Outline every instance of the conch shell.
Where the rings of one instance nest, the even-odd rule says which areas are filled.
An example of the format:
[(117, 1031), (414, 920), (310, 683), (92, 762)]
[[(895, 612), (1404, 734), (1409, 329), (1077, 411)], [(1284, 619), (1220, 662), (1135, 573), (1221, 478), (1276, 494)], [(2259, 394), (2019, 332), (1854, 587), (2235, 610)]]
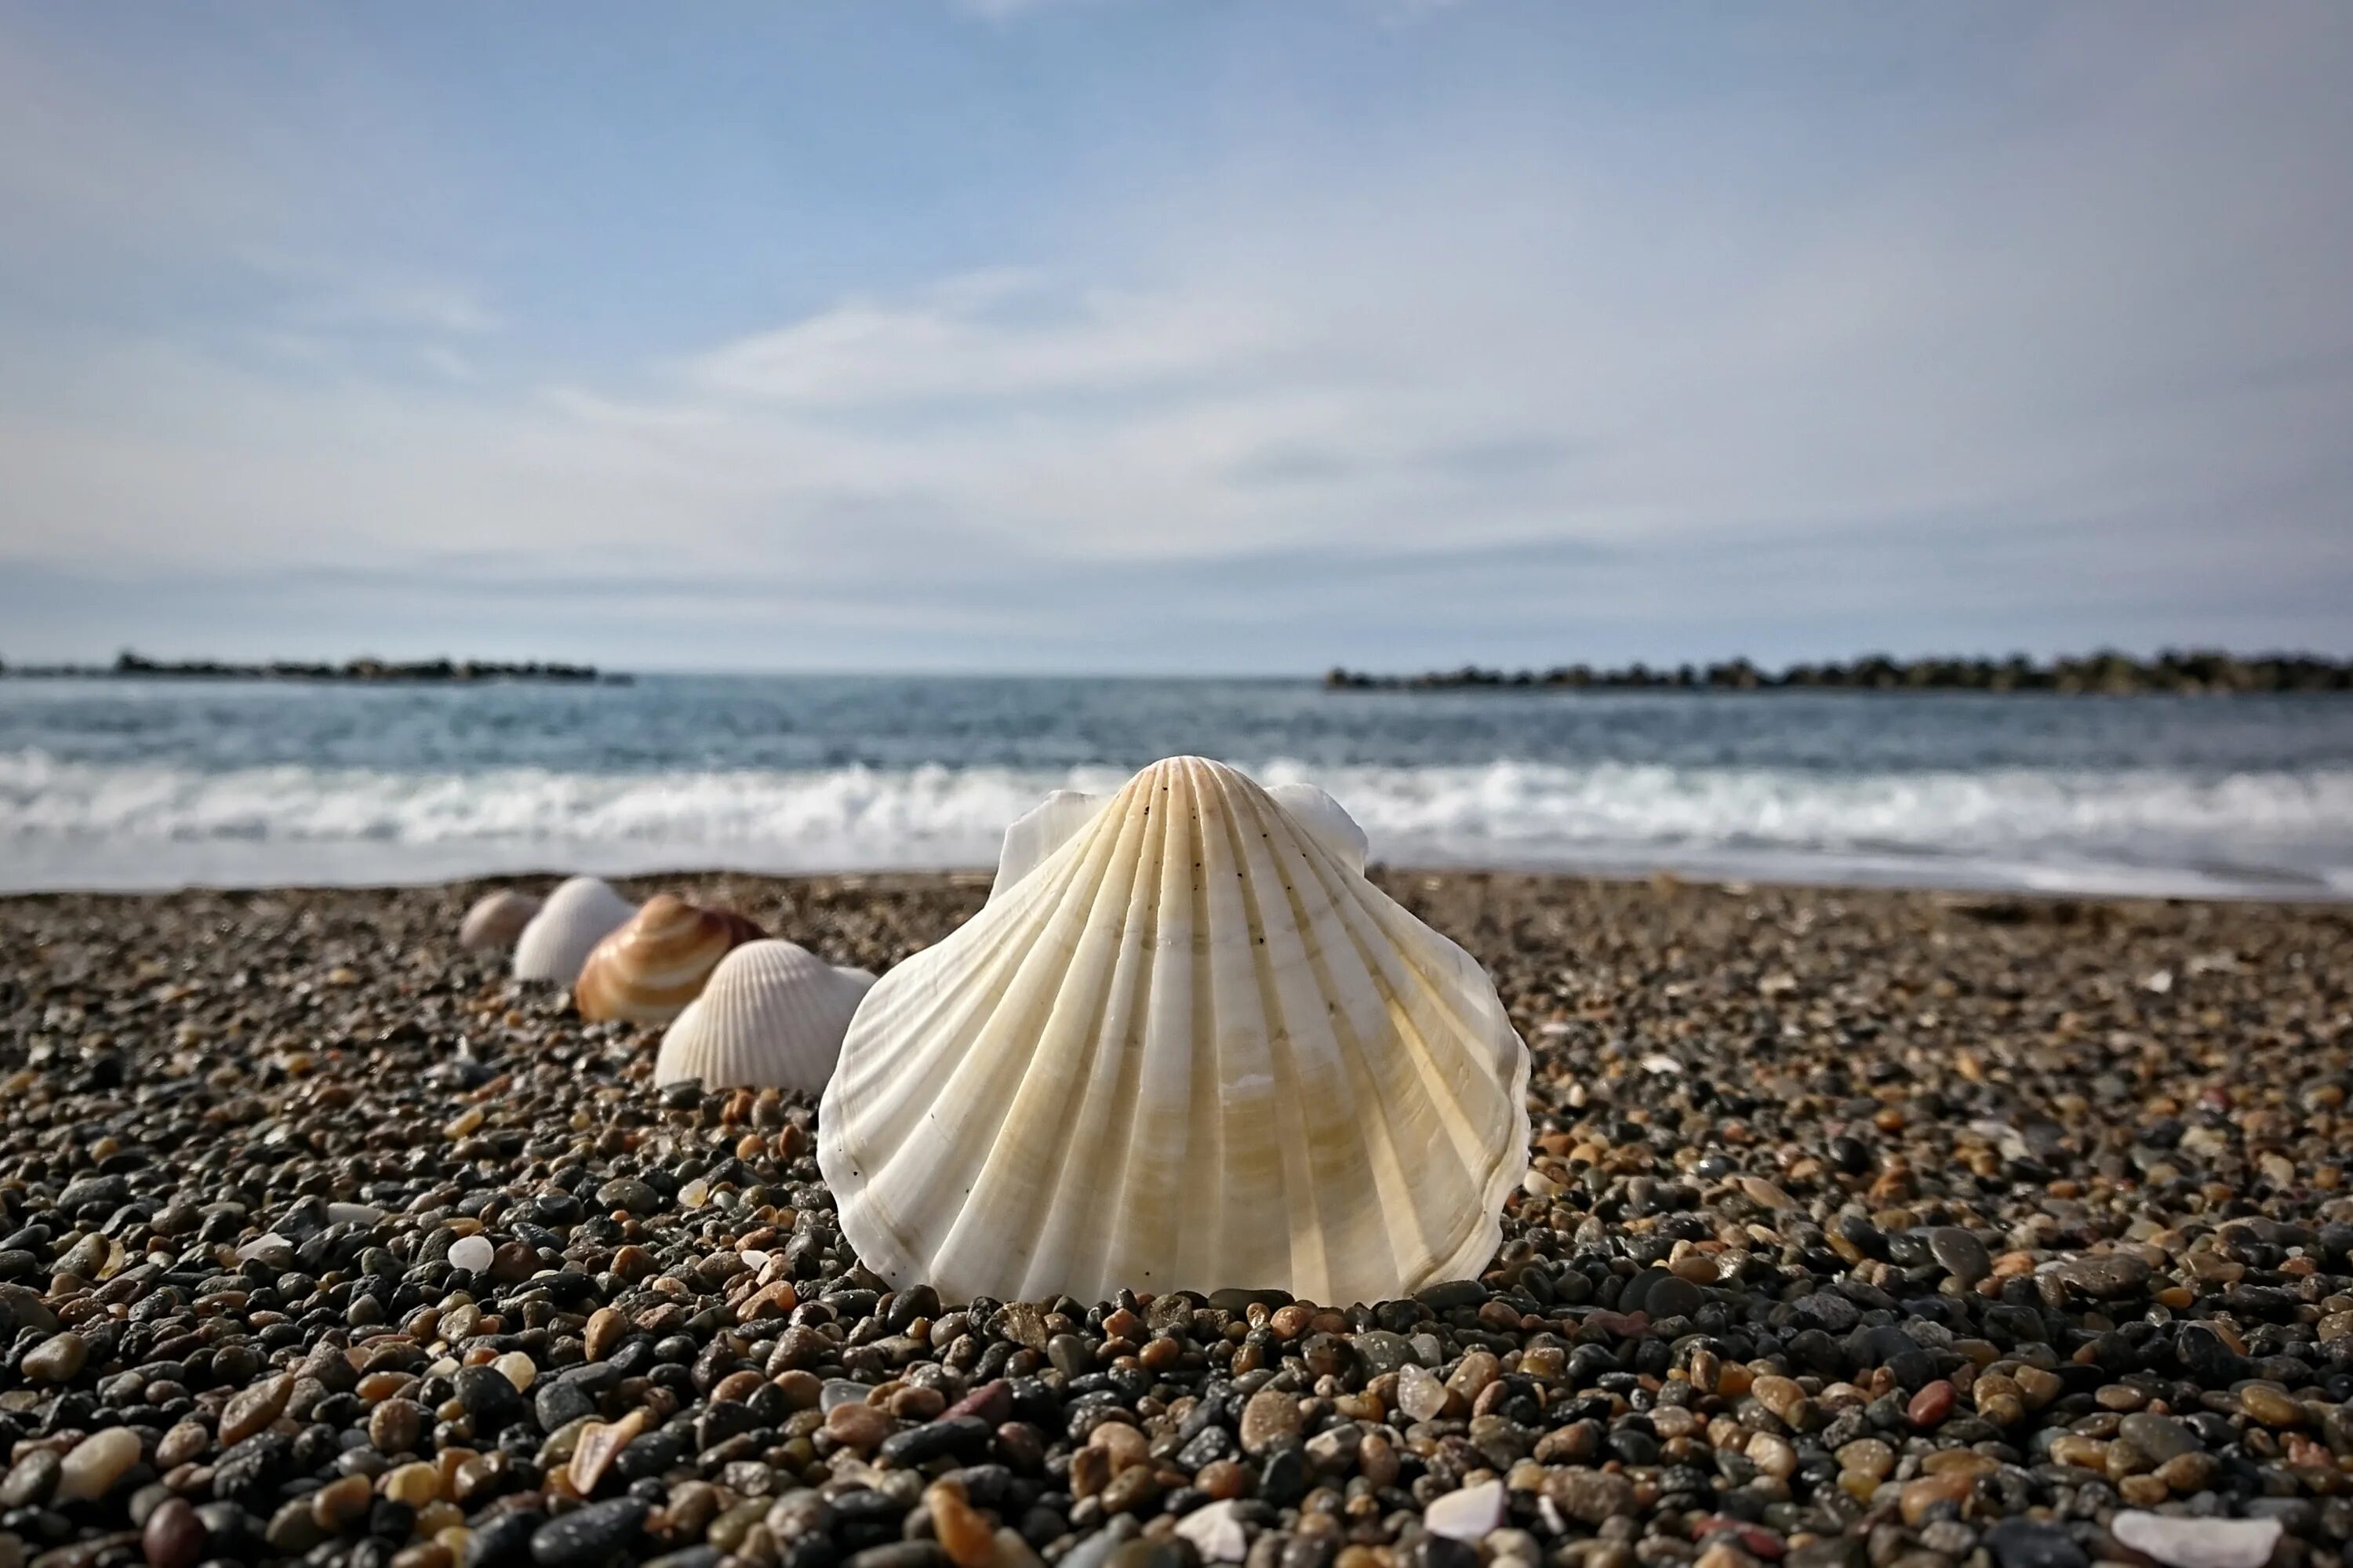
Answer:
[(630, 918), (637, 907), (598, 877), (573, 876), (558, 885), (523, 927), (515, 943), (513, 974), (518, 980), (552, 981), (568, 986), (576, 980), (590, 952), (603, 938)]
[(1362, 875), (1365, 838), (1330, 796), (1305, 785), (1269, 791), (1224, 764), (1181, 757), (1147, 767), (1105, 803), (1060, 797), (1011, 828), (990, 901), (966, 926), (885, 974), (859, 1008), (820, 1107), (818, 1157), (846, 1236), (867, 1264), (898, 1287), (925, 1280), (951, 1299), (1108, 1298), (1114, 1291), (1275, 1287), (1333, 1306), (1400, 1297), (1434, 1281), (1474, 1276), (1500, 1245), (1502, 1203), (1526, 1170), (1528, 1055), (1487, 977), (1463, 950), (1415, 918)]
[(470, 906), (460, 925), (458, 939), (461, 948), (478, 951), (501, 951), (510, 949), (542, 906), (540, 898), (512, 889), (499, 889), (484, 895)]
[(788, 940), (762, 939), (738, 946), (717, 965), (701, 995), (681, 1012), (664, 1035), (653, 1075), (656, 1086), (698, 1078), (706, 1088), (770, 1086), (816, 1095), (830, 1077), (850, 1020), (875, 980), (867, 970), (832, 966)]
[(700, 994), (712, 972), (730, 949), (765, 935), (756, 925), (734, 912), (699, 907), (670, 894), (651, 897), (629, 920), (602, 939), (587, 958), (573, 988), (574, 1003), (584, 1019), (662, 1023), (671, 1021)]

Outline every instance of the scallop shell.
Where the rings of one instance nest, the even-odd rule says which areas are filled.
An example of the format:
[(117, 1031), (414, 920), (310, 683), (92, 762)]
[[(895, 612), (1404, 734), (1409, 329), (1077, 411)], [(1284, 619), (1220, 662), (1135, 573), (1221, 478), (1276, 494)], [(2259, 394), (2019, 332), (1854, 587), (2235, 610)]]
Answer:
[(853, 1015), (876, 979), (864, 969), (831, 966), (792, 942), (763, 938), (737, 948), (721, 961), (700, 997), (687, 1006), (665, 1033), (654, 1071), (656, 1086), (698, 1078), (708, 1089), (742, 1086), (772, 1086), (815, 1094), (828, 1081)]
[(818, 1155), (846, 1234), (866, 1263), (899, 1287), (929, 1281), (948, 1298), (1105, 1299), (1118, 1289), (1274, 1287), (1331, 1305), (1401, 1297), (1433, 1281), (1473, 1276), (1501, 1243), (1500, 1206), (1526, 1169), (1528, 1057), (1490, 981), (1469, 955), (1408, 913), (1361, 874), (1364, 838), (1335, 801), (1308, 786), (1271, 792), (1225, 765), (1186, 757), (1148, 767), (1109, 800), (1084, 810), (1062, 798), (1014, 825), (992, 898), (967, 925), (882, 977), (857, 1012), (820, 1109)]
[(637, 908), (602, 879), (586, 875), (571, 877), (557, 886), (516, 938), (513, 973), (517, 979), (572, 985), (596, 943), (632, 916)]
[(585, 1019), (668, 1023), (700, 994), (711, 973), (731, 949), (765, 935), (754, 923), (731, 911), (704, 908), (664, 893), (649, 900), (629, 920), (602, 939), (586, 959), (573, 988), (575, 1005)]
[(459, 947), (470, 950), (501, 951), (512, 948), (525, 927), (543, 906), (539, 898), (511, 889), (500, 889), (482, 895), (468, 911), (461, 923), (459, 934)]

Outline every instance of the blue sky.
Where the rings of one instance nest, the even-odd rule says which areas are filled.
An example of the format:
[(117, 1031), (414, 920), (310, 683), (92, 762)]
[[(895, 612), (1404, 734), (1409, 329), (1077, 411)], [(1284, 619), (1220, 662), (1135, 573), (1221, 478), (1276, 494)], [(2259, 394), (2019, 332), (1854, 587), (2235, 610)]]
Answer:
[(2191, 642), (2353, 650), (2353, 13), (2335, 5), (1582, 7), (1482, 0), (1175, 5), (1121, 0), (655, 7), (27, 5), (0, 4), (0, 657), (547, 655), (635, 668), (1232, 671), (2088, 648)]

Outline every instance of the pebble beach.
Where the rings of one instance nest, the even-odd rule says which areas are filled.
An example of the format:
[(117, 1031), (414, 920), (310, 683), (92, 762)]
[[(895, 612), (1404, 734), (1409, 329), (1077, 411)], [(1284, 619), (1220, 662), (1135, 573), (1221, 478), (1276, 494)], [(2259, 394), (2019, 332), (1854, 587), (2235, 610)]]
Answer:
[[(1376, 880), (1486, 965), (1534, 1056), (1532, 1164), (1485, 1272), (1378, 1303), (1302, 1302), (1262, 1291), (1005, 1303), (889, 1288), (843, 1244), (813, 1154), (814, 1103), (791, 1095), (649, 1086), (658, 1029), (580, 1022), (562, 996), (456, 944), (459, 915), (486, 886), (0, 898), (0, 1568), (291, 1561), (365, 1568), (587, 1568), (630, 1562), (795, 1568), (1683, 1568), (2332, 1567), (2353, 1535), (2353, 911), (2340, 906), (2101, 901), (1389, 871)], [(681, 877), (628, 883), (733, 908), (834, 962), (886, 969), (977, 910), (987, 876)]]

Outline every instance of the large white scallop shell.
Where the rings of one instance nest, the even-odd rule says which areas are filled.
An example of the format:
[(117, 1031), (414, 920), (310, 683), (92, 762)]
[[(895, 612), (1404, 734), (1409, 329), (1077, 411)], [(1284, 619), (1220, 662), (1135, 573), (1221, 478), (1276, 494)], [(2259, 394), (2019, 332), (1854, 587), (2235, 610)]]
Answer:
[(1362, 876), (1363, 837), (1330, 797), (1297, 788), (1284, 800), (1225, 765), (1182, 757), (1148, 767), (1109, 800), (1082, 811), (1062, 800), (1015, 826), (991, 900), (967, 925), (887, 973), (859, 1009), (820, 1108), (818, 1154), (848, 1240), (894, 1287), (929, 1281), (949, 1298), (1105, 1299), (1118, 1289), (1278, 1287), (1330, 1305), (1398, 1297), (1436, 1280), (1473, 1276), (1500, 1245), (1500, 1206), (1526, 1169), (1528, 1056), (1488, 979), (1468, 954), (1411, 916)]
[(719, 962), (702, 992), (676, 1019), (664, 1035), (653, 1075), (657, 1086), (693, 1078), (712, 1089), (742, 1086), (774, 1086), (817, 1094), (829, 1079), (852, 1016), (876, 979), (864, 969), (831, 966), (792, 942), (761, 938), (736, 948)]
[(601, 939), (630, 918), (637, 907), (600, 878), (581, 874), (558, 885), (516, 939), (513, 972), (517, 980), (554, 981), (569, 987), (576, 980), (587, 958)]

